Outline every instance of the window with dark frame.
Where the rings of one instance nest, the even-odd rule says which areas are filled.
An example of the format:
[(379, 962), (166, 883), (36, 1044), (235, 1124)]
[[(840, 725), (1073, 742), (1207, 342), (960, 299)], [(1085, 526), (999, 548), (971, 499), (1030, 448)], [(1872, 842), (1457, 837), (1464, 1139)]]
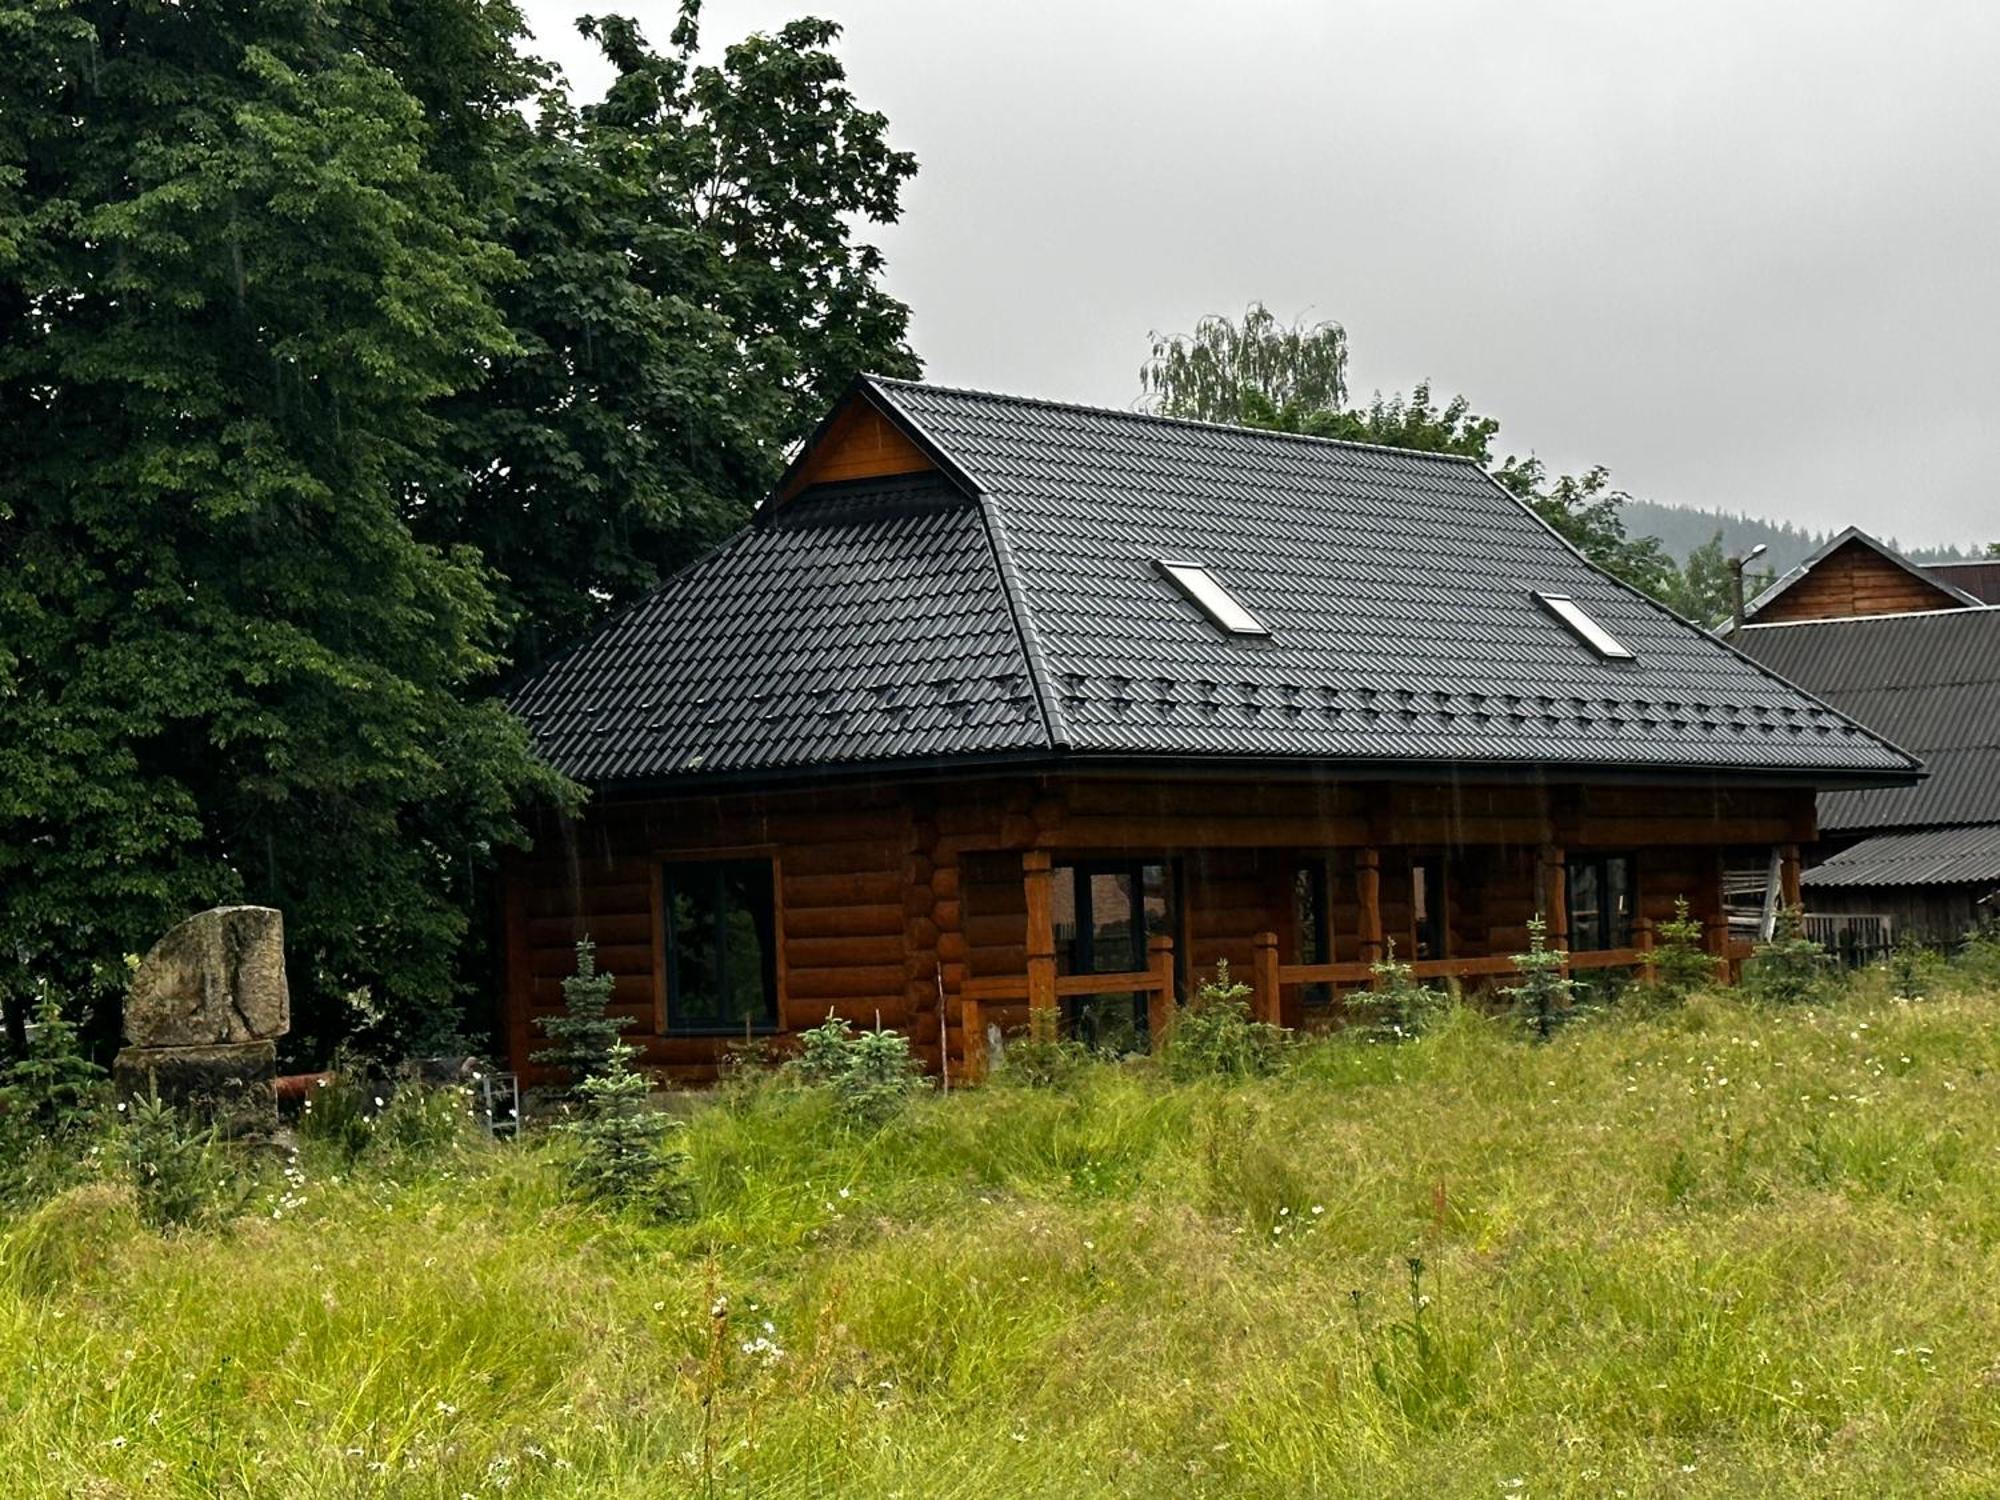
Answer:
[(663, 943), (666, 962), (667, 1034), (724, 1034), (775, 1030), (778, 1024), (775, 961), (774, 867), (768, 859), (734, 859), (674, 862), (662, 866)]
[[(1130, 973), (1147, 968), (1149, 939), (1154, 934), (1173, 936), (1179, 948), (1177, 870), (1173, 862), (1141, 859), (1078, 862), (1056, 866), (1052, 873), (1052, 913), (1059, 975)], [(1145, 993), (1120, 991), (1065, 998), (1065, 1019), (1072, 1034), (1097, 1046), (1123, 1042), (1128, 1024), (1134, 1043), (1147, 1036)]]
[(1572, 853), (1567, 862), (1567, 889), (1570, 951), (1584, 952), (1626, 948), (1631, 945), (1636, 890), (1633, 857), (1627, 854), (1601, 854), (1581, 856)]

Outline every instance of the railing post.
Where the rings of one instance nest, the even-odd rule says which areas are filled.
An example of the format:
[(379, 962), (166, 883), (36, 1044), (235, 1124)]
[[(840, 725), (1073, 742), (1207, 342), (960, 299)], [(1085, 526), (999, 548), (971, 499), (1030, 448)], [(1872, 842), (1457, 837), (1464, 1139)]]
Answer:
[(1263, 931), (1256, 934), (1254, 940), (1252, 970), (1253, 1003), (1255, 1019), (1274, 1025), (1282, 1024), (1278, 969), (1278, 939), (1275, 932)]
[(1633, 942), (1641, 957), (1640, 981), (1650, 985), (1654, 979), (1653, 955), (1655, 946), (1655, 925), (1653, 919), (1643, 916), (1636, 916), (1633, 923)]
[(1156, 986), (1148, 998), (1148, 1033), (1151, 1044), (1158, 1047), (1170, 1031), (1177, 1012), (1176, 977), (1173, 940), (1170, 935), (1156, 934), (1148, 939), (1148, 965)]
[(986, 1078), (988, 1067), (987, 1046), (982, 1004), (977, 1000), (968, 998), (961, 1001), (961, 1017), (963, 1058), (962, 1069), (966, 1082), (981, 1082)]
[(1054, 1011), (1056, 1007), (1056, 968), (1053, 923), (1051, 859), (1046, 850), (1029, 850), (1023, 854), (1023, 862), (1026, 915), (1025, 945), (1029, 1009)]
[[(1363, 847), (1356, 850), (1355, 857), (1356, 886), (1359, 910), (1359, 955), (1362, 962), (1372, 964), (1381, 962), (1384, 952), (1380, 894), (1380, 858), (1378, 848)], [(1369, 988), (1379, 988), (1380, 980), (1371, 976)]]
[(1795, 843), (1788, 843), (1780, 846), (1780, 892), (1782, 901), (1786, 910), (1797, 910), (1803, 906), (1801, 857), (1799, 846)]

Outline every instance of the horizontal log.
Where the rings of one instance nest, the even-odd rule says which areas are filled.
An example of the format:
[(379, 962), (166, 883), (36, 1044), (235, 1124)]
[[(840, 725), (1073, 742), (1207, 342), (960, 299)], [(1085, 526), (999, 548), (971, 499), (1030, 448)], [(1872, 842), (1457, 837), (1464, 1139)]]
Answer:
[(1058, 997), (1067, 997), (1131, 991), (1150, 992), (1161, 987), (1161, 982), (1149, 969), (1111, 973), (1058, 976), (1055, 987)]
[(1206, 847), (1319, 848), (1364, 844), (1369, 839), (1366, 820), (1352, 817), (1317, 818), (1312, 816), (1261, 818), (1191, 814), (1165, 817), (1073, 817), (1043, 836), (1045, 846), (1063, 851), (1128, 850), (1138, 852), (1187, 850)]
[(851, 968), (902, 963), (905, 954), (902, 935), (813, 938), (794, 938), (788, 934), (783, 949), (788, 970), (791, 975), (820, 968)]
[(970, 945), (976, 948), (1023, 943), (1025, 935), (1025, 911), (1005, 913), (977, 913), (962, 916), (958, 926)]
[(902, 964), (830, 968), (806, 968), (788, 967), (785, 983), (787, 997), (796, 1000), (837, 999), (868, 995), (901, 994), (905, 985), (906, 977)]
[(1028, 993), (1028, 978), (1024, 974), (968, 977), (959, 987), (961, 999), (976, 1000), (984, 1004), (1000, 1001), (1017, 1001), (1025, 1003)]
[(786, 877), (886, 871), (893, 872), (899, 881), (905, 878), (905, 853), (898, 842), (871, 842), (860, 843), (820, 844), (786, 844), (782, 846), (781, 859)]
[(930, 886), (934, 896), (941, 900), (957, 899), (960, 891), (961, 879), (959, 868), (954, 864), (944, 864), (934, 868), (930, 877)]
[(863, 905), (786, 907), (782, 923), (787, 938), (872, 937), (899, 935), (903, 930), (904, 914), (900, 903), (876, 903)]
[(905, 885), (897, 871), (871, 871), (834, 874), (794, 875), (788, 869), (781, 886), (787, 916), (796, 909), (894, 903), (901, 910)]
[(579, 887), (529, 887), (526, 902), (530, 918), (583, 917), (638, 915), (650, 918), (652, 907), (652, 888), (649, 881), (643, 884), (586, 884)]
[(873, 1030), (878, 1022), (885, 1029), (909, 1029), (915, 1012), (902, 994), (877, 995), (822, 999), (814, 1001), (795, 1000), (786, 1006), (785, 1013), (788, 1028), (795, 1031), (809, 1029), (824, 1024), (830, 1014), (856, 1028)]
[(527, 925), (527, 941), (531, 948), (561, 947), (572, 948), (579, 938), (588, 936), (599, 945), (650, 944), (653, 934), (653, 915), (649, 912), (590, 917), (568, 915), (530, 920)]

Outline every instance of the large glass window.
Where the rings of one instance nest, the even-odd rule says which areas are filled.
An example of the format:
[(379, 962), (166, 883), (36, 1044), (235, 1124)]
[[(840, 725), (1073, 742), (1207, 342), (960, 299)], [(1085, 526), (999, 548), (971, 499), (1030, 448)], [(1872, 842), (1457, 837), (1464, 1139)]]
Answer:
[[(1064, 975), (1130, 973), (1148, 966), (1148, 939), (1154, 934), (1177, 936), (1174, 865), (1166, 861), (1123, 860), (1057, 865), (1052, 872), (1052, 909), (1058, 973)], [(1146, 1035), (1146, 995), (1142, 992), (1109, 992), (1065, 999), (1064, 1006), (1071, 1033), (1092, 1044), (1120, 1050), (1134, 1050)]]
[(777, 1023), (773, 881), (772, 864), (761, 860), (719, 860), (671, 863), (663, 867), (664, 942), (667, 980), (667, 1028), (670, 1033), (731, 1033), (773, 1029)]
[(1630, 947), (1636, 888), (1633, 877), (1633, 861), (1630, 855), (1572, 855), (1568, 861), (1569, 948), (1573, 951), (1600, 951)]

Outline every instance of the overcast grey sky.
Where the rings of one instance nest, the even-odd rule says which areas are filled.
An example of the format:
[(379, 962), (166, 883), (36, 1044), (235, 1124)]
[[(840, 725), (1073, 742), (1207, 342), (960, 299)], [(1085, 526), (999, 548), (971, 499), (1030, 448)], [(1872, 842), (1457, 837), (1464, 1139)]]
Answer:
[[(1355, 390), (1402, 389), (1424, 376), (1503, 421), (1502, 448), (1570, 467), (1601, 461), (1638, 497), (1751, 511), (1826, 528), (1855, 523), (1917, 544), (2000, 539), (2000, 494), (1989, 465), (2000, 387), (2000, 7), (1971, 0), (1680, 0), (1653, 4), (1524, 0), (1242, 0), (1201, 6), (1158, 0), (709, 0), (703, 38), (710, 48), (806, 12), (843, 22), (841, 52), (858, 96), (922, 162), (900, 226), (875, 232), (931, 379), (1114, 406), (1133, 403), (1149, 330), (1177, 331), (1260, 298), (1282, 317), (1336, 318), (1348, 328)], [(588, 9), (631, 12), (663, 42), (672, 4), (524, 0), (541, 47), (593, 98), (607, 76), (572, 24)]]

